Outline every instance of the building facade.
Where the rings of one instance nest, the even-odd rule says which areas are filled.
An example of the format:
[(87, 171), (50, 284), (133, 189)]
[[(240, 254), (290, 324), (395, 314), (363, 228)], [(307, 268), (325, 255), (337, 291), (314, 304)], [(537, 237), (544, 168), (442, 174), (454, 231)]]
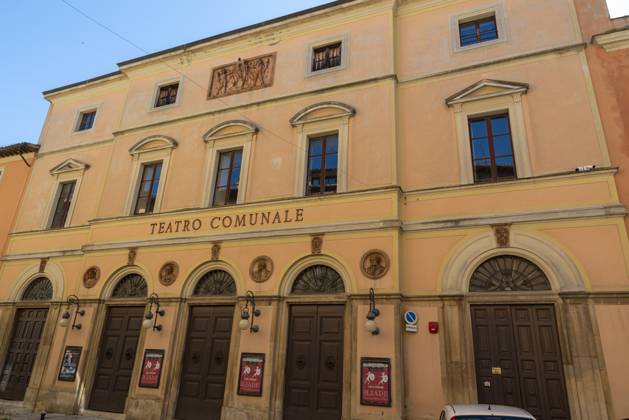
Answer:
[(5, 412), (38, 409), (69, 413), (103, 413), (131, 419), (367, 419), (435, 419), (445, 403), (491, 402), (522, 406), (541, 419), (621, 419), (629, 416), (624, 396), (629, 392), (624, 356), (629, 352), (629, 244), (625, 222), (627, 211), (619, 197), (620, 172), (609, 157), (613, 146), (604, 123), (604, 105), (588, 63), (589, 46), (573, 0), (536, 3), (524, 0), (343, 0), (122, 63), (117, 72), (43, 93), (51, 105), (40, 139), (40, 147), (0, 269), (0, 406)]

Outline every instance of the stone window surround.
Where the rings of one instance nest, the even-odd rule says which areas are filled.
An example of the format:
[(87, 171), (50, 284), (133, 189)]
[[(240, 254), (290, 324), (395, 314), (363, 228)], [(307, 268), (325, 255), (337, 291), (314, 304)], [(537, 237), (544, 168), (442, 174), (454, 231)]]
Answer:
[(70, 226), (76, 204), (78, 200), (81, 185), (85, 171), (89, 168), (89, 165), (74, 159), (68, 159), (50, 170), (50, 174), (55, 177), (56, 186), (52, 188), (47, 203), (42, 229), (50, 229), (54, 216), (55, 208), (61, 192), (61, 187), (63, 183), (75, 181), (76, 183), (73, 193), (71, 202), (64, 226), (65, 228)]
[[(468, 11), (450, 16), (450, 34), (452, 53), (457, 53), (493, 45), (508, 41), (509, 37), (506, 22), (504, 0), (500, 0), (500, 2), (484, 8)], [(460, 24), (488, 17), (493, 15), (495, 16), (498, 38), (493, 40), (473, 44), (466, 46), (461, 46), (459, 28)]]
[[(72, 125), (71, 135), (75, 135), (87, 133), (94, 131), (98, 120), (102, 103), (98, 103), (100, 104), (96, 104), (85, 106), (80, 108), (75, 111), (74, 122), (73, 127)], [(78, 130), (81, 120), (83, 114), (91, 111), (95, 112), (94, 120), (91, 128), (86, 130)]]
[[(337, 193), (347, 192), (348, 188), (348, 173), (349, 123), (349, 119), (353, 116), (355, 111), (344, 105), (340, 105), (326, 103), (322, 103), (301, 112), (291, 120), (292, 125), (296, 127), (297, 143), (297, 151), (294, 190), (294, 197), (305, 197), (307, 177), (307, 165), (308, 143), (311, 138), (325, 135), (334, 134), (338, 134), (337, 179)], [(343, 113), (309, 120), (300, 119), (309, 113), (329, 106), (339, 108), (343, 111)]]
[[(307, 78), (342, 70), (349, 66), (350, 38), (350, 33), (345, 33), (340, 35), (324, 38), (307, 45), (305, 55), (306, 59), (305, 66), (305, 77)], [(341, 42), (341, 64), (338, 66), (316, 71), (312, 71), (312, 63), (315, 49), (340, 42)]]
[[(166, 181), (173, 148), (177, 147), (177, 142), (173, 139), (166, 136), (157, 135), (145, 138), (130, 149), (130, 153), (133, 159), (131, 173), (132, 178), (129, 187), (125, 203), (124, 214), (132, 216), (144, 216), (134, 214), (134, 209), (136, 204), (141, 173), (144, 164), (154, 163), (162, 161), (162, 165), (157, 195), (152, 213), (148, 213), (147, 215), (160, 213)], [(147, 149), (141, 149), (144, 144), (161, 139), (163, 146)]]
[(6, 170), (5, 169), (4, 167), (0, 166), (0, 182), (1, 182)]
[[(149, 104), (147, 112), (154, 112), (158, 111), (172, 108), (176, 107), (180, 104), (183, 91), (183, 84), (184, 76), (180, 77), (173, 77), (161, 80), (156, 82), (154, 86), (152, 98)], [(177, 95), (176, 100), (174, 103), (158, 107), (155, 106), (159, 93), (161, 87), (173, 84), (178, 83)]]
[(516, 179), (532, 177), (532, 173), (524, 113), (523, 100), (522, 96), (526, 91), (525, 87), (519, 90), (507, 91), (502, 94), (487, 95), (483, 97), (463, 99), (449, 103), (454, 113), (458, 151), (460, 185), (474, 184), (474, 179), (472, 163), (472, 154), (470, 142), (469, 123), (470, 118), (486, 116), (507, 112), (509, 116), (516, 173)]
[[(201, 207), (213, 207), (214, 192), (219, 161), (219, 156), (221, 152), (233, 150), (242, 149), (242, 153), (240, 175), (237, 200), (236, 205), (242, 204), (246, 202), (250, 164), (250, 160), (257, 137), (258, 128), (249, 122), (241, 121), (228, 121), (218, 125), (207, 132), (203, 138), (206, 145), (206, 152), (207, 160), (203, 188)], [(227, 128), (235, 126), (240, 126), (244, 130), (221, 135), (220, 132)]]

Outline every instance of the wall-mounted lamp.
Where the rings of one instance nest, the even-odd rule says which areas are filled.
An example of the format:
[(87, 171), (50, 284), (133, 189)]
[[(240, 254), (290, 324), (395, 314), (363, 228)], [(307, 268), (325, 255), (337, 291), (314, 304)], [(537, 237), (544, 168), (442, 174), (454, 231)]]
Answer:
[(73, 320), (71, 329), (75, 329), (80, 330), (83, 326), (79, 323), (77, 323), (77, 316), (80, 315), (81, 317), (85, 315), (85, 310), (80, 308), (80, 303), (79, 298), (75, 295), (70, 295), (67, 299), (67, 304), (66, 311), (62, 315), (62, 317), (59, 323), (60, 326), (66, 328), (69, 324), (69, 320), (71, 316), (70, 309), (71, 311), (71, 306), (76, 306)]
[[(143, 323), (142, 324), (143, 328), (148, 329), (152, 327), (153, 331), (162, 331), (162, 325), (158, 325), (157, 323), (159, 316), (163, 317), (165, 315), (165, 311), (162, 309), (160, 309), (159, 296), (155, 293), (150, 295), (148, 300), (150, 304), (149, 311), (145, 314)], [(155, 305), (155, 314), (153, 314), (153, 308)]]
[(376, 321), (374, 320), (380, 315), (380, 311), (375, 307), (375, 293), (373, 288), (370, 288), (369, 293), (369, 311), (366, 318), (367, 318), (365, 325), (366, 330), (373, 335), (378, 335), (380, 331)]
[[(255, 318), (261, 316), (261, 311), (258, 309), (256, 309), (255, 296), (252, 291), (247, 291), (245, 296), (246, 302), (244, 307), (241, 313), (241, 319), (239, 322), (239, 328), (243, 331), (249, 329), (250, 333), (255, 333), (259, 331), (259, 326), (254, 324)], [(250, 304), (251, 308), (249, 309)]]

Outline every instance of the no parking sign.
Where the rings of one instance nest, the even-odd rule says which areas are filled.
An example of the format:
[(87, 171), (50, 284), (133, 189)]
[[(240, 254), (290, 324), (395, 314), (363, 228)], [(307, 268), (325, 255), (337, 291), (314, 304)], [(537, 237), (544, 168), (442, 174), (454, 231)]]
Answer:
[(417, 312), (411, 311), (409, 310), (404, 313), (404, 317), (405, 331), (407, 332), (411, 332), (416, 333), (418, 330), (417, 325), (418, 321), (418, 317), (416, 313)]

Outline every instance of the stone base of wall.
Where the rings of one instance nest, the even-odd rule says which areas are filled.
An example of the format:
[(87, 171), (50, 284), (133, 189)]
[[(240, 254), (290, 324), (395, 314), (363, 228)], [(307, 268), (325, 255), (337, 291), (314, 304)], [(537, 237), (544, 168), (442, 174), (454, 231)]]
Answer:
[(125, 415), (125, 420), (160, 420), (166, 415), (163, 412), (163, 400), (146, 397), (128, 397), (126, 406)]
[(229, 407), (223, 406), (221, 416), (221, 420), (265, 420), (269, 419), (269, 414), (266, 410), (262, 411), (255, 408), (249, 408)]
[(0, 400), (0, 417), (4, 416), (19, 415), (23, 414), (32, 413), (33, 409), (32, 405), (26, 403), (22, 401), (18, 401)]
[(69, 415), (76, 414), (76, 394), (73, 392), (49, 390), (46, 391), (42, 390), (39, 395), (36, 407), (36, 412), (44, 411), (52, 413), (67, 414)]

